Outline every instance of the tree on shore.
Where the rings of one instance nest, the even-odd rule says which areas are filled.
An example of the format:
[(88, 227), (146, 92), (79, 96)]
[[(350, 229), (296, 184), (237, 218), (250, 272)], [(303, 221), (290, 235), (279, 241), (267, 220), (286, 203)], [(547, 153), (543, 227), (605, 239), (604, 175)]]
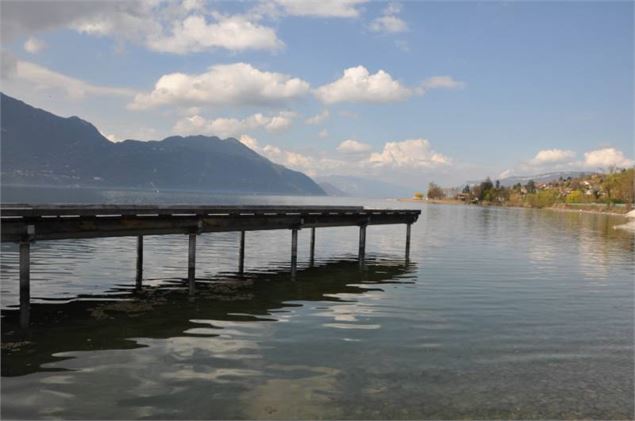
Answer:
[(491, 201), (493, 200), (492, 193), (494, 186), (490, 178), (488, 177), (484, 181), (480, 183), (479, 193), (478, 197), (479, 201)]
[(445, 194), (440, 186), (436, 185), (435, 183), (431, 182), (428, 186), (427, 195), (428, 199), (441, 199), (445, 198)]

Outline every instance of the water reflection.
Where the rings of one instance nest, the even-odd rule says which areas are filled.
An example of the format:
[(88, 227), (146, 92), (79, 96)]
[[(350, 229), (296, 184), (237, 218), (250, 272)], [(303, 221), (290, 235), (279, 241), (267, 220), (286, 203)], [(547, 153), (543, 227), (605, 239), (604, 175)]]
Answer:
[[(190, 297), (181, 280), (171, 280), (158, 286), (146, 287), (139, 291), (125, 287), (117, 288), (104, 295), (81, 295), (75, 300), (59, 303), (36, 303), (31, 305), (31, 326), (26, 330), (19, 328), (18, 310), (8, 309), (2, 310), (2, 376), (18, 376), (38, 371), (57, 370), (46, 364), (68, 358), (65, 353), (72, 352), (136, 348), (146, 346), (139, 338), (212, 337), (232, 334), (225, 322), (261, 322), (284, 321), (289, 308), (300, 306), (299, 302), (314, 301), (343, 302), (342, 306), (333, 307), (333, 327), (367, 329), (373, 326), (357, 322), (356, 315), (371, 310), (356, 307), (353, 301), (357, 295), (378, 290), (372, 286), (387, 282), (406, 282), (405, 276), (417, 270), (415, 265), (406, 266), (400, 261), (379, 260), (371, 258), (363, 271), (359, 270), (358, 262), (352, 260), (332, 261), (322, 265), (300, 271), (296, 281), (291, 281), (287, 272), (260, 274), (243, 277), (226, 277), (198, 282), (196, 297)], [(221, 354), (231, 353), (237, 349), (213, 348)]]
[[(19, 332), (15, 313), (17, 274), (15, 250), (3, 247), (2, 275), (3, 313), (2, 417), (7, 418), (37, 418), (308, 419), (321, 418), (344, 419), (633, 419), (633, 278), (635, 274), (635, 235), (612, 227), (625, 221), (618, 217), (539, 210), (408, 204), (403, 206), (423, 207), (421, 218), (412, 228), (412, 258), (418, 265), (402, 266), (405, 235), (402, 227), (373, 227), (368, 229), (368, 271), (360, 271), (356, 261), (357, 229), (318, 229), (315, 269), (308, 268), (309, 230), (301, 230), (299, 245), (300, 276), (295, 284), (288, 279), (290, 235), (285, 231), (247, 233), (246, 265), (250, 276), (245, 280), (235, 278), (238, 238), (236, 233), (201, 235), (196, 259), (201, 295), (189, 301), (181, 279), (186, 273), (187, 240), (184, 236), (147, 238), (146, 288), (137, 294), (130, 288), (134, 283), (134, 239), (105, 239), (82, 242), (43, 242), (34, 244), (33, 296), (35, 326), (28, 332)], [(371, 207), (393, 207), (395, 203), (348, 200)], [(301, 204), (320, 204), (320, 198), (310, 198)]]

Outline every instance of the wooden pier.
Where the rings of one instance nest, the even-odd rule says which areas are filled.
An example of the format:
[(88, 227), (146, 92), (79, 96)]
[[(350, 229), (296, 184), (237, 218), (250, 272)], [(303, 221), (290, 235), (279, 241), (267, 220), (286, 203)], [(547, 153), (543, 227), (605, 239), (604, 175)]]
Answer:
[(329, 227), (359, 226), (359, 242), (358, 255), (361, 266), (365, 259), (366, 227), (370, 225), (397, 224), (406, 224), (405, 258), (409, 259), (410, 241), (410, 227), (420, 215), (420, 210), (390, 209), (366, 209), (362, 207), (304, 206), (207, 206), (185, 205), (166, 206), (150, 205), (5, 205), (0, 206), (1, 241), (20, 243), (20, 308), (24, 317), (23, 324), (28, 325), (30, 294), (30, 246), (32, 242), (65, 239), (130, 236), (137, 236), (136, 286), (141, 288), (143, 277), (143, 237), (149, 235), (162, 235), (183, 234), (188, 236), (188, 285), (190, 293), (195, 293), (196, 249), (196, 239), (201, 233), (235, 231), (240, 232), (238, 272), (244, 271), (246, 231), (287, 229), (291, 231), (291, 278), (295, 277), (297, 269), (297, 254), (298, 230), (305, 228), (311, 228), (310, 261), (314, 262), (316, 228)]

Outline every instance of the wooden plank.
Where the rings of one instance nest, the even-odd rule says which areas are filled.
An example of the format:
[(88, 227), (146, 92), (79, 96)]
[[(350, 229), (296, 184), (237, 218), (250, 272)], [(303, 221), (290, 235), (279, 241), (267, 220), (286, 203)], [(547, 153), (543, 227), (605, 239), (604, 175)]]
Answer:
[(343, 212), (360, 211), (364, 207), (356, 206), (280, 206), (258, 205), (214, 206), (180, 205), (36, 205), (2, 204), (0, 208), (0, 214), (3, 218), (10, 216), (31, 217), (54, 216), (68, 215), (73, 216), (88, 216), (129, 215), (150, 214), (161, 215), (184, 214), (204, 215), (213, 214), (236, 214), (277, 213), (330, 212)]
[(1, 238), (3, 242), (7, 241), (20, 242), (26, 233), (32, 232), (37, 240), (150, 235), (187, 234), (194, 231), (201, 232), (214, 232), (245, 231), (306, 228), (391, 224), (410, 224), (415, 222), (420, 214), (418, 209), (397, 212), (386, 212), (376, 211), (369, 215), (362, 213), (338, 214), (309, 212), (290, 215), (232, 215), (200, 216), (187, 215), (173, 216), (122, 216), (102, 218), (95, 216), (62, 217), (58, 218), (1, 218)]

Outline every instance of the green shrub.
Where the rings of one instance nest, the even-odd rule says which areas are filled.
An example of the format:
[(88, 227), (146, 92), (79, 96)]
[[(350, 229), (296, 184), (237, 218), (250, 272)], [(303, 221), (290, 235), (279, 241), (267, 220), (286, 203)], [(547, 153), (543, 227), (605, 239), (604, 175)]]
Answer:
[(575, 190), (571, 192), (566, 196), (566, 203), (583, 203), (585, 198), (583, 193), (579, 190)]
[(557, 201), (558, 197), (558, 192), (551, 190), (541, 190), (534, 193), (528, 194), (526, 198), (528, 203), (531, 207), (540, 208), (546, 207), (554, 205)]

